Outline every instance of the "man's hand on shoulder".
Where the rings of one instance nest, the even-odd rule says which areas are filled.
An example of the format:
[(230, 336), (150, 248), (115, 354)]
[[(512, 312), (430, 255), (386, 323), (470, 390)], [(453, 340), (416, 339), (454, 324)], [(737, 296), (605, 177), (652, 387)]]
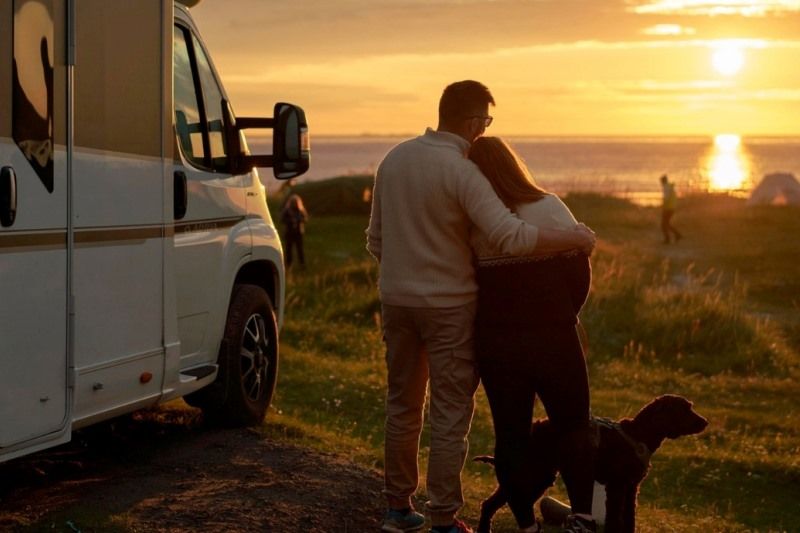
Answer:
[(596, 237), (594, 232), (584, 224), (580, 223), (574, 229), (566, 230), (540, 228), (538, 238), (536, 249), (534, 255), (565, 252), (571, 250), (578, 250), (590, 256), (596, 246)]

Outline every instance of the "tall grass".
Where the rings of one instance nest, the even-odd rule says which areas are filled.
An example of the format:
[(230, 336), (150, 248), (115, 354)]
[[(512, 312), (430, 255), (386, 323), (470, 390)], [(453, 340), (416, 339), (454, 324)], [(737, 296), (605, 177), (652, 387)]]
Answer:
[(632, 359), (639, 363), (656, 364), (706, 376), (726, 372), (742, 375), (787, 375), (793, 372), (796, 361), (778, 326), (768, 319), (748, 312), (747, 285), (738, 278), (729, 286), (723, 286), (721, 274), (713, 270), (697, 275), (694, 263), (678, 271), (667, 258), (648, 276), (647, 268), (635, 265), (620, 266), (619, 257), (608, 258), (601, 251), (596, 260), (594, 290), (582, 318), (597, 341), (597, 350), (601, 357)]
[[(703, 435), (667, 442), (653, 459), (653, 470), (641, 489), (639, 531), (800, 531), (800, 387), (797, 382), (800, 350), (795, 282), (800, 246), (800, 213), (782, 210), (753, 212), (726, 198), (689, 199), (676, 219), (687, 238), (676, 246), (661, 246), (657, 210), (599, 196), (582, 195), (566, 198), (578, 217), (597, 230), (601, 240), (593, 259), (594, 285), (581, 318), (589, 337), (589, 365), (594, 413), (608, 417), (630, 416), (655, 395), (668, 392), (687, 395), (711, 422)], [(307, 229), (307, 270), (290, 272), (285, 325), (282, 332), (281, 365), (278, 394), (264, 430), (270, 435), (349, 454), (365, 464), (381, 468), (385, 380), (377, 285), (378, 269), (364, 249), (365, 210), (353, 215), (315, 215), (316, 198), (325, 198), (333, 182), (318, 185), (306, 202), (312, 216)], [(477, 516), (477, 503), (494, 488), (493, 472), (481, 465), (470, 463), (465, 467), (466, 516)], [(490, 453), (493, 445), (491, 417), (484, 397), (480, 391), (470, 441), (474, 453)], [(514, 531), (512, 518), (504, 510), (496, 524), (498, 531)], [(349, 187), (352, 202), (361, 202), (365, 180)], [(737, 239), (727, 239), (730, 229), (737, 231)], [(424, 434), (422, 470), (428, 437)]]

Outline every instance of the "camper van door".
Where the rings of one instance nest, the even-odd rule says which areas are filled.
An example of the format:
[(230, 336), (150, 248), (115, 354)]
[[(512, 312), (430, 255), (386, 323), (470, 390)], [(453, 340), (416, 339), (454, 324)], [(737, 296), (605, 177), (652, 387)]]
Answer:
[(67, 381), (67, 312), (68, 272), (66, 138), (65, 0), (0, 0), (0, 460), (68, 439), (70, 413)]
[(79, 427), (157, 402), (161, 394), (165, 362), (164, 251), (170, 228), (166, 226), (166, 205), (171, 218), (172, 200), (165, 195), (165, 145), (171, 148), (172, 136), (165, 138), (166, 103), (170, 99), (171, 46), (164, 36), (172, 34), (172, 3), (161, 0), (138, 0), (134, 2), (110, 2), (106, 0), (82, 0), (75, 3), (76, 29), (75, 94), (74, 218), (75, 238), (73, 281), (75, 296), (75, 357), (76, 378), (73, 426)]

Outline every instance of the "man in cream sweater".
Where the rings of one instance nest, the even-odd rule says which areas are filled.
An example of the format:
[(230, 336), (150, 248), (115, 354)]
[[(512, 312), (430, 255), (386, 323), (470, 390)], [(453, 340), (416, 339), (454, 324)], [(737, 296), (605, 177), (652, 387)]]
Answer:
[(429, 380), (431, 439), (427, 481), (428, 508), (434, 533), (472, 531), (455, 516), (463, 504), (461, 474), (468, 448), (467, 438), (474, 409), (474, 395), (479, 382), (475, 364), (472, 340), (477, 291), (469, 238), (471, 226), (477, 226), (495, 247), (510, 256), (559, 251), (578, 248), (590, 253), (596, 241), (593, 232), (582, 225), (576, 230), (541, 229), (521, 221), (504, 206), (485, 177), (465, 155), (472, 142), (492, 123), (488, 111), (494, 100), (487, 87), (469, 79), (449, 85), (440, 98), (438, 128), (396, 146), (389, 152), (377, 169), (366, 248), (380, 263), (379, 291), (381, 300), (388, 375), (385, 436), (385, 490), (388, 507), (382, 530), (388, 532), (418, 531), (424, 527), (424, 517), (413, 509), (411, 498), (418, 486), (418, 454), (426, 391)]

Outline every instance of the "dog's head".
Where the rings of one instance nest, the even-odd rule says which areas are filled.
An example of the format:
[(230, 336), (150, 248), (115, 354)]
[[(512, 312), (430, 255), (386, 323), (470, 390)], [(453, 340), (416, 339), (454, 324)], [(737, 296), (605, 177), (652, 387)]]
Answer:
[(687, 435), (699, 434), (708, 426), (708, 421), (693, 409), (693, 403), (681, 396), (668, 394), (656, 398), (641, 409), (634, 419), (635, 423), (644, 425), (667, 438), (672, 439)]

